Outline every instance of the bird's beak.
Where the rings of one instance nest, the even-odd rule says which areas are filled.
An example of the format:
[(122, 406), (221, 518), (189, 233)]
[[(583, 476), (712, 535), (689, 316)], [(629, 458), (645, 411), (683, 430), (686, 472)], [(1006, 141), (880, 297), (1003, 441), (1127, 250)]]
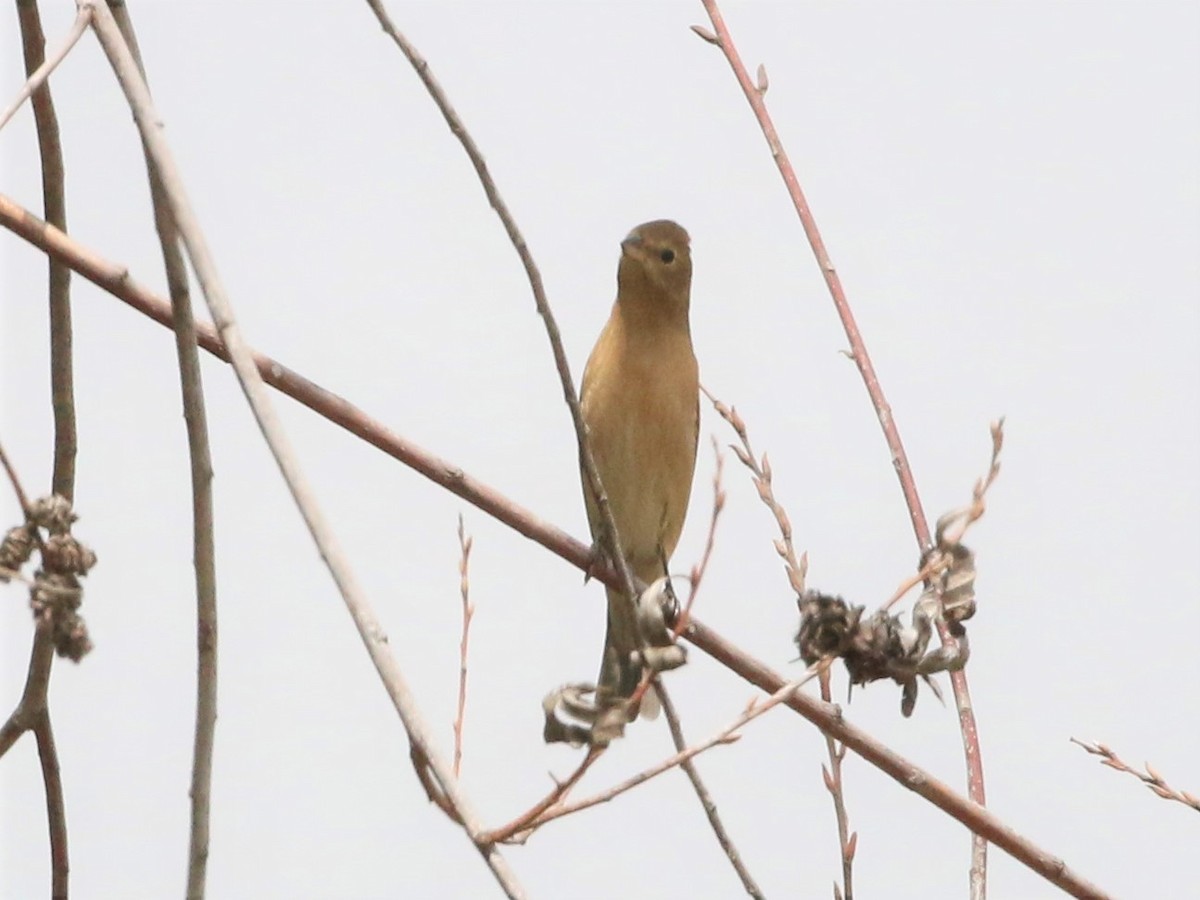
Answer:
[(635, 232), (631, 232), (621, 243), (623, 253), (628, 254), (634, 247), (639, 247), (643, 244), (643, 240), (641, 236)]

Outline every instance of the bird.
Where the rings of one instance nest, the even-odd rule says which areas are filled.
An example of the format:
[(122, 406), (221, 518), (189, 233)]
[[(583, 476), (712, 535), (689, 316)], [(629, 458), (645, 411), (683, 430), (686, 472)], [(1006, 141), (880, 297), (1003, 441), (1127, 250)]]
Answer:
[[(586, 364), (581, 385), (581, 410), (592, 455), (614, 520), (624, 556), (634, 576), (649, 585), (663, 575), (679, 539), (687, 512), (695, 469), (699, 429), (699, 375), (690, 332), (689, 312), (692, 263), (688, 231), (671, 220), (656, 220), (636, 226), (620, 244), (616, 301)], [(630, 655), (644, 647), (631, 601), (621, 590), (607, 589), (607, 633), (595, 697), (600, 710), (628, 700), (642, 677), (642, 665)], [(581, 459), (585, 504), (594, 546), (602, 546), (603, 524)], [(654, 716), (658, 705), (642, 700), (642, 715)], [(638, 710), (628, 710), (628, 721), (637, 717)]]

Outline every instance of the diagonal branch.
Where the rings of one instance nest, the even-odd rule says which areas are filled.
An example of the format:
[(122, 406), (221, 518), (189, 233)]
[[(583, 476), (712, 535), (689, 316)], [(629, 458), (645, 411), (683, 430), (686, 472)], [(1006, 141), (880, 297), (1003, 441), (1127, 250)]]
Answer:
[[(48, 58), (44, 54), (44, 37), (41, 32), (40, 23), (37, 30), (40, 62), (31, 69), (27, 66), (27, 79), (15, 98), (0, 115), (0, 130), (4, 127), (19, 110), (21, 106), (43, 86), (50, 75), (66, 57), (82, 36), (88, 25), (88, 16), (85, 10), (79, 10), (70, 30), (62, 42)], [(39, 16), (34, 2), (18, 0), (18, 11), (23, 17), (28, 15)], [(23, 30), (23, 36), (30, 34)]]
[(542, 318), (551, 346), (565, 401), (570, 409), (585, 479), (600, 512), (604, 541), (621, 578), (620, 590), (624, 590), (632, 605), (638, 593), (622, 549), (608, 499), (595, 464), (580, 406), (560, 332), (546, 297), (540, 273), (526, 242), (492, 178), (482, 154), (425, 59), (392, 22), (381, 0), (366, 0), (382, 29), (394, 42), (412, 66), (445, 119), (450, 130), (461, 143), (477, 174), (490, 204), (497, 214), (522, 263), (528, 279), (538, 313)]
[(217, 329), (253, 413), (298, 508), (340, 592), (412, 743), (420, 748), (442, 791), (457, 811), (467, 833), (504, 891), (511, 897), (524, 896), (522, 888), (497, 849), (478, 840), (482, 828), (446, 763), (435, 750), (427, 727), (397, 663), (387, 648), (385, 633), (348, 564), (284, 433), (252, 354), (244, 340), (161, 127), (161, 122), (134, 60), (110, 12), (100, 0), (79, 0), (80, 5), (91, 9), (93, 28), (125, 93), (146, 148), (161, 181), (169, 206)]
[[(583, 571), (589, 571), (602, 582), (620, 588), (620, 580), (611, 566), (596, 567), (589, 547), (465, 472), (462, 468), (423, 449), (410, 440), (392, 432), (352, 404), (264, 354), (252, 351), (252, 359), (266, 383), (527, 537)], [(977, 832), (1055, 885), (1076, 897), (1101, 897), (1105, 894), (1031, 841), (1012, 830), (982, 806), (957, 793), (862, 730), (844, 721), (839, 708), (797, 691), (785, 704), (906, 788), (937, 806), (969, 829)], [(170, 327), (170, 305), (136, 282), (126, 268), (105, 260), (0, 194), (0, 225), (47, 253), (61, 258), (79, 274), (153, 320)], [(682, 637), (732, 671), (771, 695), (787, 683), (777, 672), (715, 633), (693, 617)], [(211, 326), (197, 322), (197, 334), (202, 348), (228, 363), (228, 352)]]
[(694, 755), (687, 755), (688, 745), (673, 703), (664, 686), (659, 682), (655, 686), (679, 759), (679, 765), (691, 783), (720, 846), (741, 882), (746, 893), (757, 900), (766, 897), (754, 879), (727, 830), (717, 810), (716, 804), (703, 781), (695, 764)]

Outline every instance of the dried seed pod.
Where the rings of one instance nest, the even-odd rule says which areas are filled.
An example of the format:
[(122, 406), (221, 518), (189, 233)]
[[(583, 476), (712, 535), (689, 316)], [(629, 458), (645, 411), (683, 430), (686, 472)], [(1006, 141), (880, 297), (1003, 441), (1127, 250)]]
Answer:
[(37, 499), (31, 505), (29, 512), (30, 521), (38, 527), (43, 528), (53, 535), (66, 533), (77, 517), (73, 513), (70, 501), (58, 494)]
[(635, 654), (641, 664), (655, 672), (662, 672), (681, 667), (686, 664), (687, 658), (686, 647), (674, 644), (661, 647), (646, 647), (639, 653)]
[(42, 556), (44, 568), (49, 572), (84, 575), (96, 564), (97, 559), (92, 551), (80, 543), (70, 534), (54, 534), (46, 540)]
[(544, 723), (543, 738), (546, 743), (564, 742), (576, 747), (591, 743), (591, 727), (596, 715), (594, 703), (586, 695), (594, 695), (595, 685), (582, 683), (564, 685), (547, 694), (543, 700)]
[(849, 606), (841, 597), (824, 594), (814, 590), (805, 592), (797, 602), (801, 615), (801, 623), (795, 638), (801, 660), (808, 666), (826, 657), (843, 655), (850, 638), (864, 611), (862, 606)]
[[(5, 569), (16, 572), (29, 560), (36, 545), (34, 527), (27, 523), (11, 528), (0, 542), (0, 569)], [(0, 575), (0, 581), (8, 581), (7, 577)]]

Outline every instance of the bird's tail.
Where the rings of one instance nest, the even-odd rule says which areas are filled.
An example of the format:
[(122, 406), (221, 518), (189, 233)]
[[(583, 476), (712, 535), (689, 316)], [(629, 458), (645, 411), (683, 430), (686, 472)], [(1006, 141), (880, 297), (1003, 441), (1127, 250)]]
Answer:
[[(620, 591), (607, 588), (608, 613), (605, 646), (598, 681), (597, 700), (602, 705), (617, 698), (627, 699), (633, 695), (642, 679), (645, 669), (635, 656), (641, 648), (642, 642), (630, 600)], [(661, 707), (656, 694), (651, 687), (642, 697), (636, 714), (648, 719), (657, 718)]]

